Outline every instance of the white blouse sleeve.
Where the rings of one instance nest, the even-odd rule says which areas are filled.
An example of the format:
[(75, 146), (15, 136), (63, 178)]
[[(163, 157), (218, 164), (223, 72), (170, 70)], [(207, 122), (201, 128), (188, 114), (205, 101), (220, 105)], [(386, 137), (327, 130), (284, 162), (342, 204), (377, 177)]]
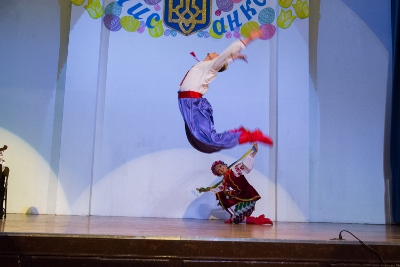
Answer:
[(247, 174), (253, 169), (254, 165), (254, 157), (250, 155), (249, 155), (240, 163), (239, 163), (234, 166), (233, 166), (232, 170), (234, 173), (236, 177), (237, 177), (243, 174)]
[(240, 40), (233, 42), (227, 49), (226, 49), (216, 58), (212, 68), (215, 71), (219, 71), (217, 70), (221, 69), (227, 62), (228, 64), (233, 61), (232, 56), (235, 55), (241, 51), (245, 46), (244, 42)]

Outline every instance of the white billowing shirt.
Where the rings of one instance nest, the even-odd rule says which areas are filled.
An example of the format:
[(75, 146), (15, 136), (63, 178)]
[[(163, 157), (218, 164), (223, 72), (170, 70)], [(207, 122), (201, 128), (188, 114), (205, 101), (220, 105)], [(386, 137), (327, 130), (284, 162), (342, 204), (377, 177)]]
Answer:
[(244, 41), (238, 40), (230, 45), (226, 50), (222, 52), (219, 56), (212, 60), (208, 61), (201, 61), (192, 67), (188, 72), (182, 81), (180, 87), (179, 91), (192, 91), (200, 93), (204, 95), (208, 90), (208, 85), (211, 81), (215, 79), (219, 70), (226, 64), (228, 64), (233, 61), (232, 56), (240, 52), (245, 46)]

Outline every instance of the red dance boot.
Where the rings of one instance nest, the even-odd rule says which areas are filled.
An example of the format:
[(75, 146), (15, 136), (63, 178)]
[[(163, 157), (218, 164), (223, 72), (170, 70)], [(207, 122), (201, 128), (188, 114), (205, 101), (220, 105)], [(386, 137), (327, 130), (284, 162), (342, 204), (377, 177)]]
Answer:
[(242, 127), (240, 129), (240, 134), (241, 132), (239, 139), (239, 144), (242, 144), (252, 142), (251, 136), (252, 134), (251, 132)]
[(265, 216), (266, 215), (262, 214), (256, 218), (259, 222), (261, 224), (268, 224), (273, 225), (273, 223), (269, 218), (265, 218)]
[(246, 220), (245, 223), (248, 224), (256, 224), (256, 218), (252, 216), (246, 216)]
[(233, 129), (234, 130), (229, 130), (229, 131), (234, 133), (241, 132), (244, 130), (243, 126), (241, 126), (241, 127)]
[(251, 138), (251, 142), (259, 142), (270, 145), (271, 147), (273, 144), (273, 140), (269, 137), (263, 134), (260, 130), (257, 130), (250, 134), (251, 135), (250, 140)]
[(229, 219), (224, 221), (224, 223), (229, 224), (233, 223), (232, 222), (232, 215)]
[(246, 217), (246, 224), (255, 224), (259, 225), (268, 224), (273, 225), (273, 223), (269, 218), (265, 218), (265, 216), (263, 214), (258, 217), (251, 217), (253, 216)]

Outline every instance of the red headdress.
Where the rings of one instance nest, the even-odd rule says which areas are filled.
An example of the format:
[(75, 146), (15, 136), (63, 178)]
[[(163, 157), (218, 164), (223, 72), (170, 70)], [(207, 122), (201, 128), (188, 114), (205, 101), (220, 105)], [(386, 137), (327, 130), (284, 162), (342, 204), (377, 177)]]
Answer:
[(211, 169), (212, 173), (217, 176), (220, 176), (218, 175), (220, 174), (216, 173), (215, 168), (218, 164), (226, 165), (228, 165), (221, 160), (217, 160), (219, 161), (216, 161), (212, 164)]

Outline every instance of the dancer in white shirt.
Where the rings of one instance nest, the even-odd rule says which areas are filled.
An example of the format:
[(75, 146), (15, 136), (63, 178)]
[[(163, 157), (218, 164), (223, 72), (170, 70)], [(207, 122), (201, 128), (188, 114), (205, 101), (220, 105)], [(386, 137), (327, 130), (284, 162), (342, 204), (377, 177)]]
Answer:
[(202, 97), (208, 90), (209, 83), (216, 78), (218, 72), (224, 71), (231, 62), (236, 59), (246, 60), (245, 56), (239, 53), (252, 41), (259, 38), (261, 34), (260, 30), (255, 30), (250, 33), (248, 38), (244, 40), (239, 40), (230, 45), (224, 52), (219, 55), (216, 53), (208, 53), (204, 60), (196, 64), (187, 72), (180, 85), (178, 96), (179, 107), (185, 123), (185, 129), (188, 140), (191, 145), (200, 152), (211, 153), (226, 149), (231, 148), (240, 144), (248, 143), (259, 142), (269, 145), (273, 145), (272, 139), (264, 134), (258, 129), (252, 132), (242, 127), (232, 130), (225, 131), (221, 133), (217, 133), (214, 127), (213, 115), (213, 111), (211, 106), (207, 99)]

